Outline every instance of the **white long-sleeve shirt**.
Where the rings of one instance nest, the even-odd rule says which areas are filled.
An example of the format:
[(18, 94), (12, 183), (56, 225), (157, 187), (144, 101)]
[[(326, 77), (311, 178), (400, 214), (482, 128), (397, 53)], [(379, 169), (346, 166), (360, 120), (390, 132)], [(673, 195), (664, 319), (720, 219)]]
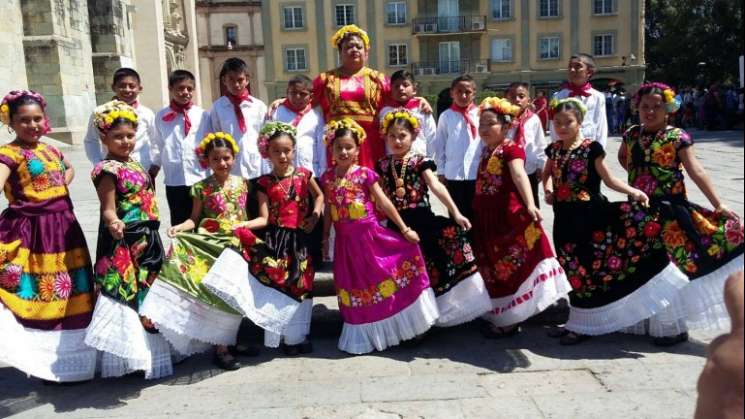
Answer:
[(190, 186), (208, 176), (208, 169), (202, 168), (195, 150), (206, 133), (211, 131), (209, 114), (199, 106), (194, 105), (187, 111), (191, 124), (189, 134), (184, 136), (184, 116), (179, 113), (170, 121), (164, 121), (163, 117), (173, 112), (169, 106), (158, 112), (155, 117), (155, 134), (152, 140), (150, 154), (152, 164), (161, 167), (164, 177), (164, 183), (168, 186)]
[[(327, 167), (327, 163), (326, 148), (323, 140), (324, 135), (325, 121), (322, 113), (320, 109), (316, 107), (304, 115), (297, 126), (297, 132), (295, 156), (295, 166), (304, 168), (310, 170), (316, 177), (320, 177), (325, 171)], [(290, 124), (298, 114), (281, 104), (274, 113), (267, 118), (271, 121), (278, 121)]]
[[(469, 127), (461, 114), (449, 109), (441, 114), (437, 125), (437, 129), (433, 146), (434, 153), (433, 157), (438, 167), (438, 174), (444, 175), (447, 180), (460, 181), (471, 181), (476, 179), (481, 156), (483, 149), (483, 145), (478, 133), (474, 139)], [(472, 120), (477, 124), (479, 119), (477, 107), (468, 112)]]
[(251, 97), (249, 101), (243, 101), (240, 105), (246, 124), (246, 133), (241, 133), (233, 105), (227, 97), (223, 96), (213, 103), (210, 115), (212, 132), (225, 132), (230, 134), (238, 144), (240, 151), (236, 159), (232, 172), (235, 176), (241, 176), (246, 179), (254, 179), (269, 172), (269, 164), (263, 160), (258, 150), (257, 140), (267, 112), (267, 107), (259, 98)]
[[(136, 141), (134, 149), (131, 154), (132, 159), (139, 162), (146, 170), (150, 168), (151, 163), (150, 158), (150, 147), (151, 141), (155, 134), (155, 129), (154, 122), (155, 116), (152, 110), (140, 104), (135, 110), (138, 117), (138, 125), (136, 133)], [(94, 166), (104, 159), (108, 151), (101, 141), (99, 132), (94, 123), (94, 115), (92, 114), (89, 121), (87, 133), (84, 138), (84, 146), (86, 155), (89, 160)]]
[[(547, 158), (545, 153), (545, 149), (549, 144), (544, 133), (541, 121), (537, 115), (534, 114), (524, 122), (524, 139), (525, 143), (524, 148), (526, 156), (525, 169), (527, 174), (534, 174), (538, 169), (542, 169), (545, 165)], [(507, 134), (507, 138), (514, 139), (517, 132), (517, 127), (513, 127)]]
[[(434, 117), (430, 113), (429, 115), (425, 114), (418, 109), (409, 110), (409, 112), (419, 120), (420, 126), (420, 131), (418, 136), (413, 142), (411, 150), (414, 154), (424, 155), (430, 157), (434, 154), (434, 143), (437, 127)], [(386, 115), (395, 110), (397, 108), (386, 106), (380, 112), (379, 118), (382, 127), (382, 122)], [(385, 137), (382, 138), (385, 142)]]
[[(584, 118), (581, 129), (582, 134), (585, 139), (590, 139), (598, 142), (605, 148), (607, 143), (608, 131), (608, 127), (606, 111), (606, 100), (604, 94), (594, 89), (590, 89), (590, 96), (585, 97), (581, 96), (574, 96), (584, 103), (588, 110)], [(562, 90), (554, 94), (553, 98), (559, 100), (569, 98), (570, 90), (566, 89)], [(552, 124), (554, 123), (550, 123), (550, 129), (551, 137), (554, 141), (558, 140)]]

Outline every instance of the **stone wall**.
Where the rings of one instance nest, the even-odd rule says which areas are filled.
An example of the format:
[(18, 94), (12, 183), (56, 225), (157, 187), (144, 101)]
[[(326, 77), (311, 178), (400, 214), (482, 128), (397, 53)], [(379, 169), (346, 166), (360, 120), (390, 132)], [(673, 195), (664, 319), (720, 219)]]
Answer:
[(113, 95), (111, 88), (113, 74), (120, 67), (134, 67), (134, 57), (132, 37), (132, 26), (128, 6), (123, 0), (88, 0), (88, 14), (90, 25), (92, 56), (92, 64), (95, 84), (96, 100), (97, 104), (101, 104), (110, 100)]
[[(4, 96), (9, 91), (13, 89), (27, 88), (27, 80), (25, 66), (25, 59), (23, 47), (23, 24), (20, 4), (20, 0), (1, 0), (0, 5), (0, 97)], [(4, 127), (0, 127), (0, 143), (5, 143), (13, 137)]]

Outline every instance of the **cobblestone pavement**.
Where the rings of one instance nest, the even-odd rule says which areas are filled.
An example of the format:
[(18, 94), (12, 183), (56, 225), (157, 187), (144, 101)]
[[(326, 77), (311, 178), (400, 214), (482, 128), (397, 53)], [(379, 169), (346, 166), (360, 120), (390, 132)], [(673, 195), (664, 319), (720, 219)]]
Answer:
[[(73, 418), (173, 418), (356, 418), (360, 419), (433, 418), (691, 418), (696, 398), (695, 384), (704, 362), (707, 343), (716, 336), (716, 332), (693, 332), (691, 341), (665, 352), (653, 346), (648, 338), (616, 334), (593, 339), (578, 347), (564, 348), (546, 336), (547, 325), (561, 319), (560, 311), (530, 321), (520, 336), (504, 341), (482, 340), (475, 325), (436, 331), (422, 345), (412, 348), (399, 347), (379, 354), (353, 357), (340, 353), (335, 346), (341, 328), (335, 298), (317, 298), (313, 326), (314, 354), (300, 358), (286, 358), (274, 350), (265, 350), (259, 358), (247, 360), (242, 370), (228, 374), (212, 367), (208, 354), (195, 357), (176, 367), (176, 376), (150, 383), (138, 376), (101, 380), (75, 386), (46, 386), (0, 364), (0, 417), (45, 418), (57, 415)], [(712, 133), (694, 132), (697, 153), (724, 199), (738, 214), (743, 214), (743, 135), (742, 131)], [(79, 148), (65, 150), (79, 173), (71, 188), (77, 214), (93, 250), (95, 246), (99, 205), (88, 176), (91, 167)], [(608, 163), (620, 178), (625, 176), (614, 159), (619, 139), (610, 140)], [(157, 190), (163, 210), (163, 225), (169, 224), (162, 184)], [(692, 201), (707, 204), (703, 196), (694, 185), (689, 185)], [(546, 230), (552, 229), (551, 211), (544, 208)], [(617, 194), (608, 194), (611, 199), (621, 199)]]

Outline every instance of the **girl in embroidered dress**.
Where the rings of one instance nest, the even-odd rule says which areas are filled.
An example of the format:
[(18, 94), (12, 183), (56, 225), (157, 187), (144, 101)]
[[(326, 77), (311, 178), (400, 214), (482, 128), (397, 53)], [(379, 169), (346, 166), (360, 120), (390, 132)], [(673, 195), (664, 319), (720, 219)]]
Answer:
[(84, 234), (74, 215), (68, 187), (74, 176), (74, 169), (60, 151), (40, 141), (50, 128), (45, 112), (46, 102), (41, 95), (33, 91), (15, 90), (6, 95), (0, 104), (0, 121), (15, 132), (17, 139), (0, 147), (0, 181), (8, 201), (8, 207), (0, 215), (0, 361), (35, 377), (54, 382), (72, 382), (93, 379), (96, 366), (96, 351), (83, 342), (93, 309), (92, 270)]
[[(565, 327), (550, 331), (552, 337), (560, 337), (563, 345), (576, 344), (592, 336), (616, 332), (649, 318), (673, 304), (680, 304), (679, 292), (687, 283), (685, 277), (669, 260), (660, 239), (661, 226), (659, 220), (642, 207), (649, 201), (647, 195), (612, 176), (604, 163), (605, 152), (598, 142), (583, 138), (581, 128), (586, 108), (576, 97), (552, 102), (553, 126), (560, 139), (545, 150), (549, 158), (544, 173), (546, 201), (555, 208), (554, 241), (562, 265), (566, 271), (573, 289), (570, 298), (571, 306), (569, 320)], [(630, 196), (635, 202), (609, 203), (600, 191), (602, 181), (613, 190)], [(654, 324), (652, 335), (661, 343), (669, 333), (667, 325), (675, 322), (671, 320)]]
[[(406, 225), (378, 183), (379, 177), (373, 170), (356, 165), (360, 145), (366, 140), (365, 131), (353, 120), (346, 118), (328, 123), (326, 129), (326, 142), (333, 150), (335, 165), (323, 175), (322, 180), (326, 202), (326, 211), (324, 219), (324, 254), (328, 254), (328, 240), (332, 220), (336, 233), (334, 259), (334, 280), (344, 325), (339, 344), (340, 350), (354, 354), (362, 354), (382, 350), (423, 334), (434, 325), (438, 317), (437, 303), (427, 275), (424, 259), (417, 245), (419, 238), (418, 234)], [(397, 225), (403, 236), (379, 225), (375, 214), (376, 204)]]
[(479, 108), (480, 116), (479, 131), (486, 148), (481, 158), (476, 185), (476, 194), (473, 204), (475, 215), (474, 229), (480, 233), (474, 236), (477, 260), (491, 298), (493, 310), (483, 317), (487, 321), (481, 332), (488, 338), (501, 338), (511, 336), (520, 331), (519, 323), (542, 311), (566, 295), (571, 289), (540, 223), (542, 217), (534, 202), (529, 180), (524, 168), (525, 152), (521, 146), (506, 138), (513, 118), (519, 113), (520, 109), (507, 100), (494, 97), (485, 99)]
[[(729, 322), (723, 299), (723, 286), (728, 275), (743, 268), (743, 225), (740, 218), (723, 204), (716, 192), (705, 170), (695, 156), (693, 148), (693, 141), (689, 134), (668, 124), (668, 117), (678, 111), (680, 100), (669, 86), (659, 83), (643, 84), (634, 100), (640, 115), (641, 125), (631, 127), (624, 135), (624, 144), (619, 151), (619, 160), (629, 173), (628, 182), (650, 195), (652, 208), (661, 216), (663, 242), (674, 263), (687, 275), (691, 282), (683, 291), (689, 327), (726, 327)], [(714, 212), (688, 201), (683, 168), (708, 199)]]
[(95, 266), (95, 284), (100, 293), (93, 317), (86, 336), (86, 343), (102, 352), (102, 377), (119, 377), (137, 370), (144, 371), (146, 379), (156, 379), (172, 374), (171, 348), (165, 339), (158, 334), (150, 320), (140, 314), (140, 307), (163, 262), (164, 253), (159, 234), (159, 213), (151, 178), (141, 164), (131, 158), (131, 153), (135, 145), (138, 119), (134, 109), (122, 101), (112, 101), (97, 108), (94, 113), (94, 123), (108, 154), (94, 167), (91, 176), (101, 203), (101, 213), (97, 246), (97, 258)]
[(215, 346), (214, 363), (225, 370), (235, 370), (241, 367), (234, 354), (255, 355), (256, 351), (249, 348), (227, 348), (235, 344), (237, 332), (242, 318), (240, 314), (206, 288), (202, 280), (226, 247), (240, 245), (232, 230), (239, 226), (257, 228), (260, 223), (247, 221), (246, 207), (248, 191), (247, 182), (242, 178), (231, 174), (239, 148), (230, 134), (218, 132), (207, 135), (196, 149), (202, 165), (211, 169), (212, 175), (192, 186), (193, 207), (190, 219), (169, 229), (167, 234), (173, 239), (167, 259), (143, 306), (142, 312), (152, 320), (179, 353), (188, 355), (208, 349), (211, 344)]
[[(491, 302), (477, 265), (467, 233), (471, 228), (471, 222), (460, 213), (447, 190), (437, 179), (435, 162), (421, 155), (412, 154), (412, 144), (419, 134), (420, 121), (405, 108), (391, 110), (382, 120), (382, 132), (387, 140), (387, 146), (392, 155), (379, 161), (376, 169), (381, 178), (381, 185), (406, 224), (419, 233), (422, 240), (420, 246), (424, 254), (431, 285), (435, 292), (440, 314), (437, 325), (442, 327), (459, 325), (470, 321), (491, 310)], [(429, 190), (449, 209), (452, 219), (434, 215), (429, 202)], [(399, 231), (396, 225), (388, 224), (395, 231)]]
[[(237, 252), (225, 251), (203, 282), (210, 289), (245, 316), (266, 330), (265, 345), (269, 347), (281, 347), (286, 354), (292, 356), (313, 351), (307, 337), (310, 332), (313, 303), (311, 295), (313, 286), (314, 270), (308, 247), (308, 234), (313, 231), (320, 218), (324, 204), (323, 195), (310, 170), (294, 166), (297, 130), (294, 126), (280, 122), (270, 122), (263, 127), (260, 134), (258, 148), (264, 158), (269, 159), (273, 167), (272, 174), (261, 176), (256, 182), (261, 213), (268, 213), (268, 218), (255, 219), (256, 227), (266, 228), (264, 241), (259, 241), (247, 227), (236, 228), (236, 235), (241, 239), (243, 256), (248, 263), (243, 275), (236, 274), (236, 267), (246, 266)], [(312, 198), (313, 208), (308, 208)]]

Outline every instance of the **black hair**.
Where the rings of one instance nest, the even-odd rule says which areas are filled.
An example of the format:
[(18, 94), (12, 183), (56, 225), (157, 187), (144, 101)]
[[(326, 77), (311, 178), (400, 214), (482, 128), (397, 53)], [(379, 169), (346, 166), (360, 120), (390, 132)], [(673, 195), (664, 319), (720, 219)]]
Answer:
[(523, 88), (529, 91), (530, 87), (529, 83), (523, 82), (513, 82), (508, 85), (507, 90), (508, 92), (514, 89), (521, 88)]
[(409, 81), (413, 84), (417, 84), (416, 83), (415, 77), (413, 73), (407, 70), (399, 70), (392, 75), (390, 80), (392, 85), (395, 82), (400, 81), (404, 81), (408, 80)]
[(227, 148), (235, 158), (235, 153), (232, 146), (230, 142), (225, 139), (221, 138), (216, 138), (209, 142), (205, 148), (203, 158), (208, 159), (210, 154), (214, 149), (223, 148)]
[(388, 129), (389, 129), (394, 126), (401, 127), (405, 128), (406, 129), (412, 133), (412, 135), (416, 132), (415, 128), (409, 120), (404, 118), (396, 118), (393, 122), (389, 127)]
[(287, 132), (282, 131), (278, 131), (268, 138), (268, 143), (270, 143), (275, 140), (278, 139), (283, 136), (286, 136), (292, 140), (293, 145), (294, 147), (297, 143), (296, 137)]
[(138, 72), (131, 68), (124, 67), (118, 69), (114, 72), (112, 85), (116, 85), (118, 83), (123, 79), (127, 77), (131, 77), (136, 79), (137, 83), (141, 85), (141, 78)]
[(561, 103), (554, 108), (553, 109), (553, 115), (563, 112), (570, 112), (574, 114), (579, 124), (581, 125), (584, 119), (583, 112), (578, 103), (574, 101), (567, 101)]
[(482, 114), (488, 112), (489, 112), (495, 115), (500, 123), (500, 124), (505, 125), (510, 124), (512, 120), (512, 117), (496, 111), (495, 109), (491, 108), (487, 108), (482, 111)]
[(570, 57), (570, 61), (573, 60), (578, 59), (582, 61), (594, 72), (597, 66), (595, 61), (594, 56), (591, 55), (586, 53), (577, 53), (579, 54), (575, 54)]
[(249, 70), (248, 66), (245, 61), (241, 59), (236, 57), (226, 59), (223, 65), (219, 76), (221, 80), (227, 73), (232, 72), (244, 74), (248, 76), (249, 74)]
[(43, 113), (45, 111), (45, 107), (44, 103), (37, 98), (31, 95), (25, 94), (24, 95), (15, 99), (11, 101), (7, 102), (9, 110), (9, 119), (12, 120), (13, 116), (18, 113), (20, 107), (28, 105), (37, 105), (41, 108)]
[(297, 75), (293, 77), (288, 81), (288, 87), (295, 85), (299, 85), (303, 88), (312, 91), (313, 87), (313, 83), (311, 79), (304, 75)]
[(469, 74), (464, 74), (454, 79), (451, 84), (451, 89), (455, 88), (457, 84), (462, 83), (460, 82), (465, 82), (473, 84), (475, 88), (476, 83), (474, 78)]
[(351, 38), (356, 37), (360, 38), (364, 46), (364, 40), (360, 34), (355, 32), (349, 32), (344, 35), (344, 36), (338, 43), (338, 50), (341, 51), (343, 47), (344, 43), (348, 42)]
[(349, 128), (343, 127), (337, 129), (334, 133), (334, 138), (337, 139), (348, 135), (352, 137), (354, 140), (358, 148), (360, 145), (360, 139), (356, 131), (353, 130)]
[(170, 75), (168, 80), (168, 84), (169, 88), (173, 87), (178, 83), (187, 80), (194, 82), (196, 82), (195, 76), (190, 72), (186, 70), (174, 70)]

